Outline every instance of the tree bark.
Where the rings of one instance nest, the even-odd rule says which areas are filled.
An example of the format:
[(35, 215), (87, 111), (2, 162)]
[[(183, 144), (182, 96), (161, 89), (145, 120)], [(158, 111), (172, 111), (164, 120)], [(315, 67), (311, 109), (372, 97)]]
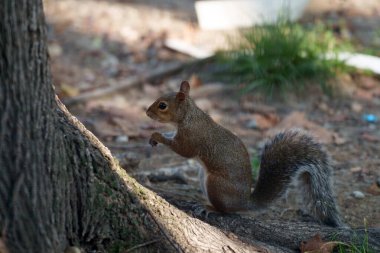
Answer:
[[(0, 251), (17, 253), (32, 252), (63, 252), (66, 247), (73, 245), (80, 246), (87, 250), (122, 252), (128, 248), (143, 252), (291, 252), (298, 248), (298, 242), (319, 230), (326, 236), (342, 231), (317, 226), (251, 221), (236, 216), (221, 216), (211, 217), (208, 221), (212, 226), (189, 216), (171, 205), (160, 197), (140, 185), (118, 166), (107, 148), (74, 117), (65, 108), (55, 96), (50, 76), (46, 44), (45, 24), (41, 0), (1, 0), (0, 7), (0, 143)], [(374, 240), (379, 238), (379, 231), (370, 231), (370, 242), (378, 246)], [(341, 238), (349, 240), (354, 232), (345, 229)], [(292, 226), (291, 232), (286, 226)]]
[[(80, 245), (87, 248), (108, 248), (115, 249), (130, 246), (154, 239), (160, 235), (158, 228), (138, 200), (119, 177), (115, 171), (117, 167), (108, 150), (66, 111), (64, 107), (56, 102), (48, 65), (48, 58), (46, 45), (45, 25), (42, 2), (38, 0), (2, 0), (0, 4), (0, 54), (0, 144), (0, 223), (1, 239), (10, 252), (63, 252), (67, 245)], [(168, 244), (161, 240), (161, 247), (167, 248)]]

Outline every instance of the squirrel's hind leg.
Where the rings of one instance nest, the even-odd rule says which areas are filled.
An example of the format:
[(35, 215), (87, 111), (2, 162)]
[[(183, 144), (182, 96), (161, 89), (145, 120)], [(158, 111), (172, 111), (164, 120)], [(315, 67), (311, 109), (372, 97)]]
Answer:
[(231, 180), (227, 180), (223, 177), (216, 175), (211, 174), (207, 176), (205, 187), (206, 186), (207, 197), (209, 201), (216, 210), (220, 212), (226, 213), (230, 213), (240, 211), (248, 210), (250, 207), (250, 187), (245, 185), (244, 186), (244, 182), (239, 182), (240, 184), (235, 182), (231, 182)]

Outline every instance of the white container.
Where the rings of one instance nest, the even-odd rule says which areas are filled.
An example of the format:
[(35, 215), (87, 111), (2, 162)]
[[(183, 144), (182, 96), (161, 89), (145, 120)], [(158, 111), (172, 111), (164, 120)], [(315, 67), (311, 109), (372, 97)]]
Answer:
[(289, 18), (294, 21), (299, 18), (302, 14), (309, 1), (310, 0), (223, 0), (212, 0), (208, 1), (198, 1), (195, 3), (195, 7), (198, 19), (199, 25), (202, 29), (210, 30), (231, 29), (243, 27), (248, 27), (259, 24), (275, 22), (280, 15), (288, 12)]

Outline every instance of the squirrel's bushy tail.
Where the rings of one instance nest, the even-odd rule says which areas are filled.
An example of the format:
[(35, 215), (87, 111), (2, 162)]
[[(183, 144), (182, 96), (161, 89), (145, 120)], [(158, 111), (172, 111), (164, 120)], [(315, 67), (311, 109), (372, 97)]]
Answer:
[[(329, 157), (320, 144), (316, 142), (309, 136), (301, 132), (292, 130), (277, 134), (274, 139), (265, 145), (261, 157), (261, 165), (258, 182), (252, 195), (253, 202), (254, 206), (260, 207), (278, 198), (285, 192), (289, 185), (294, 180), (298, 180), (302, 189), (296, 189), (303, 194), (305, 204), (309, 211), (325, 224), (332, 226), (344, 226), (339, 214), (333, 193), (330, 181), (330, 171), (331, 167)], [(272, 186), (271, 191), (268, 191), (268, 185)]]

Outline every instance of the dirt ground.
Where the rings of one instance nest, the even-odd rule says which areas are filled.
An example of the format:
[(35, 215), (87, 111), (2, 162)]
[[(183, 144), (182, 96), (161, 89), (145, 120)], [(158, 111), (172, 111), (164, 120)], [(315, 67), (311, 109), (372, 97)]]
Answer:
[[(197, 174), (200, 166), (196, 161), (183, 159), (163, 146), (153, 148), (147, 145), (151, 132), (174, 130), (167, 126), (154, 122), (145, 115), (145, 110), (157, 97), (166, 92), (177, 90), (181, 81), (190, 79), (193, 86), (191, 93), (197, 104), (218, 122), (235, 133), (243, 140), (254, 161), (267, 138), (286, 128), (302, 128), (309, 131), (326, 146), (334, 161), (333, 182), (339, 205), (346, 222), (353, 227), (380, 227), (380, 121), (371, 122), (364, 116), (372, 114), (380, 118), (380, 77), (356, 74), (339, 76), (339, 85), (342, 89), (341, 94), (333, 97), (326, 96), (317, 89), (307, 89), (301, 94), (288, 94), (281, 100), (267, 100), (256, 94), (239, 95), (238, 87), (203, 79), (209, 65), (193, 63), (180, 72), (143, 82), (128, 89), (97, 98), (73, 104), (67, 103), (68, 108), (97, 136), (108, 146), (124, 168), (146, 186), (154, 190), (174, 204), (179, 201), (199, 202), (203, 200), (198, 183)], [(117, 86), (136, 76), (147, 75), (153, 70), (171, 63), (192, 61), (190, 57), (167, 49), (164, 45), (165, 38), (178, 38), (203, 48), (212, 49), (225, 44), (227, 32), (200, 31), (197, 27), (193, 0), (131, 1), (114, 0), (110, 1), (92, 0), (81, 1), (67, 0), (57, 1), (45, 0), (45, 11), (49, 25), (48, 30), (49, 49), (53, 79), (60, 98), (65, 102), (78, 95), (104, 87)], [(367, 6), (351, 1), (320, 1), (320, 5), (311, 5), (302, 20), (308, 22), (319, 19), (331, 25), (339, 36), (348, 36), (357, 44), (359, 49), (380, 55), (378, 34), (380, 22), (380, 4), (375, 1), (366, 1)], [(262, 219), (303, 219), (296, 204), (296, 188), (289, 193), (288, 203), (279, 202), (272, 206), (269, 211), (255, 217)], [(331, 2), (330, 9), (323, 6), (327, 2)]]

